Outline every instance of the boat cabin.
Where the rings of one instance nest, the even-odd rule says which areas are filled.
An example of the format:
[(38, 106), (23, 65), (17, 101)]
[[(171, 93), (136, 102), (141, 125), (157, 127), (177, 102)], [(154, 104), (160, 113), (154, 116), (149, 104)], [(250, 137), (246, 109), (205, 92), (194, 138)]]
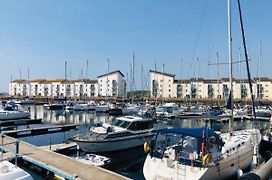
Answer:
[(125, 117), (124, 117), (113, 119), (110, 125), (113, 126), (124, 128), (132, 131), (141, 130), (151, 129), (156, 121), (157, 120), (151, 119), (142, 119), (141, 117), (127, 116)]
[(167, 129), (159, 130), (155, 138), (153, 146), (150, 155), (161, 159), (166, 158), (172, 160), (178, 160), (182, 164), (190, 165), (199, 166), (203, 166), (203, 156), (208, 155), (215, 161), (219, 159), (221, 154), (221, 150), (223, 145), (222, 141), (218, 134), (211, 130), (207, 128), (194, 128), (190, 129), (186, 128), (173, 128), (171, 129)]

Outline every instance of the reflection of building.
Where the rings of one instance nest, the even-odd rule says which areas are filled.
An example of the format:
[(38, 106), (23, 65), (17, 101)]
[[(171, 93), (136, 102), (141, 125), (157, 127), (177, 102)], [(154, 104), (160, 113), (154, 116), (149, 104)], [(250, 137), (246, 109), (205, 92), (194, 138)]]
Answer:
[[(188, 80), (178, 80), (174, 79), (175, 75), (152, 70), (150, 70), (150, 97), (160, 97), (169, 98), (167, 97), (176, 98), (215, 98), (224, 99), (228, 98), (230, 89), (229, 78), (222, 78), (218, 80), (214, 79), (193, 78)], [(272, 79), (264, 77), (262, 78), (255, 78), (252, 80), (253, 84), (253, 91), (255, 98), (262, 99), (272, 100)], [(233, 93), (234, 99), (250, 99), (250, 94), (248, 80), (242, 79), (233, 79)]]
[(98, 76), (98, 80), (91, 80), (87, 79), (77, 80), (71, 80), (59, 79), (53, 80), (39, 79), (30, 81), (22, 80), (15, 80), (9, 83), (9, 95), (14, 96), (30, 96), (53, 97), (86, 97), (109, 96), (118, 96), (116, 97), (124, 96), (125, 92), (126, 84), (124, 79), (124, 75), (119, 71), (114, 71), (104, 75)]

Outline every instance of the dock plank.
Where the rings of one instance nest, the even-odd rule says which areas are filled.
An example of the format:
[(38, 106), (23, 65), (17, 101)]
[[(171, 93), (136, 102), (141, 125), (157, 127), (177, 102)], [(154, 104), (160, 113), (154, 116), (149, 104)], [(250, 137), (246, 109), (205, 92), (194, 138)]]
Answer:
[[(86, 164), (80, 162), (72, 158), (56, 153), (52, 151), (43, 149), (22, 141), (20, 141), (19, 146), (19, 154), (22, 158), (24, 160), (28, 161), (53, 172), (57, 175), (63, 177), (67, 179), (75, 179), (90, 180), (99, 178), (100, 179), (109, 179), (113, 180), (122, 179), (128, 179), (125, 177), (120, 175), (104, 169)], [(16, 139), (8, 136), (5, 136), (3, 139), (4, 144), (16, 141)], [(3, 148), (10, 151), (13, 151), (14, 147), (13, 143), (8, 145), (4, 145)], [(0, 142), (2, 141), (2, 137), (0, 137)]]
[[(67, 144), (68, 143), (56, 144), (51, 145), (51, 150), (57, 152), (63, 150), (70, 149), (77, 146), (78, 145), (74, 142), (69, 143)], [(43, 147), (39, 147), (45, 150), (50, 150), (50, 146), (41, 146)]]

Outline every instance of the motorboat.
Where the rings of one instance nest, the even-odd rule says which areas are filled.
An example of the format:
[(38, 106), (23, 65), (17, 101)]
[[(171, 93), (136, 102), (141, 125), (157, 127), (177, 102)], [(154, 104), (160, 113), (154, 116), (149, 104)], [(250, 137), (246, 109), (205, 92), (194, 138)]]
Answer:
[(49, 110), (61, 110), (67, 105), (64, 103), (50, 103), (48, 104), (44, 104), (44, 107)]
[(111, 104), (107, 103), (106, 103), (102, 101), (101, 103), (100, 101), (100, 103), (96, 105), (95, 109), (96, 113), (108, 113), (111, 106)]
[(104, 167), (111, 163), (111, 159), (107, 157), (95, 154), (84, 154), (84, 155), (80, 157), (76, 157), (75, 159), (76, 159), (86, 164), (87, 164), (100, 167)]
[(13, 104), (5, 104), (5, 106), (0, 107), (0, 120), (9, 120), (24, 119), (28, 119), (30, 116), (30, 112), (22, 109), (23, 108), (19, 105)]
[(122, 110), (122, 114), (125, 115), (133, 115), (138, 113), (140, 109), (140, 106), (133, 104), (129, 104), (125, 106)]
[(226, 179), (235, 176), (239, 170), (241, 171), (249, 167), (253, 160), (254, 149), (261, 139), (261, 135), (257, 129), (234, 131), (232, 135), (228, 133), (222, 134), (218, 134), (210, 129), (206, 128), (174, 128), (170, 129), (159, 130), (154, 141), (149, 145), (145, 143), (145, 150), (149, 152), (144, 164), (143, 171), (144, 176), (147, 180), (152, 179), (179, 179), (183, 180), (200, 179)]
[(77, 143), (81, 150), (85, 152), (99, 153), (117, 151), (137, 147), (143, 145), (145, 141), (151, 140), (159, 129), (166, 128), (166, 123), (157, 123), (157, 120), (153, 118), (155, 113), (153, 109), (153, 114), (149, 111), (146, 115), (142, 117), (138, 116), (130, 116), (118, 117), (113, 119), (111, 123), (100, 123), (90, 129), (90, 133), (78, 135), (72, 138), (73, 141)]
[(158, 107), (157, 109), (156, 107), (156, 113), (158, 117), (165, 117), (170, 118), (177, 117), (181, 112), (181, 110), (177, 104), (173, 103), (167, 103), (163, 105)]
[(6, 160), (2, 160), (4, 161), (0, 161), (0, 179), (3, 180), (33, 180), (33, 179), (30, 174), (25, 171), (17, 166), (16, 166), (10, 162)]
[(27, 105), (34, 104), (34, 100), (28, 99), (23, 99), (21, 100), (17, 100), (13, 101), (15, 102), (15, 104)]

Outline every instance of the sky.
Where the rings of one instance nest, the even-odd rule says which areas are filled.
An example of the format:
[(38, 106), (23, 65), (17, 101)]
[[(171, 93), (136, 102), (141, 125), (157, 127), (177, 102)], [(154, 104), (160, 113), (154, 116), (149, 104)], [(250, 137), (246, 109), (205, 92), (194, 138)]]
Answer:
[[(217, 58), (216, 54), (218, 51), (220, 63), (228, 62), (227, 10), (227, 0), (105, 0), (48, 0), (44, 1), (30, 0), (0, 0), (0, 92), (8, 92), (8, 86), (11, 79), (19, 79), (21, 70), (21, 79), (27, 79), (27, 69), (30, 69), (30, 79), (59, 79), (65, 77), (64, 68), (65, 61), (67, 61), (67, 74), (69, 79), (79, 79), (83, 68), (85, 78), (86, 60), (89, 63), (87, 77), (91, 79), (96, 79), (100, 75), (107, 72), (107, 60), (108, 58), (110, 71), (119, 70), (126, 76), (130, 74), (133, 52), (135, 52), (135, 71), (136, 89), (146, 88), (146, 78), (148, 81), (148, 71), (155, 68), (160, 71), (176, 74), (176, 79), (186, 79), (194, 77), (217, 78), (217, 68), (213, 65), (208, 65), (216, 62)], [(272, 0), (266, 0), (241, 0), (242, 10), (251, 71), (252, 76), (263, 76), (272, 78), (271, 64), (272, 28)], [(236, 0), (232, 0), (233, 61), (244, 60), (237, 4)], [(246, 78), (245, 64), (234, 63), (234, 77)], [(220, 65), (220, 77), (228, 77), (228, 65)], [(260, 66), (258, 64), (260, 43), (261, 47)], [(142, 66), (144, 71), (140, 70)]]

